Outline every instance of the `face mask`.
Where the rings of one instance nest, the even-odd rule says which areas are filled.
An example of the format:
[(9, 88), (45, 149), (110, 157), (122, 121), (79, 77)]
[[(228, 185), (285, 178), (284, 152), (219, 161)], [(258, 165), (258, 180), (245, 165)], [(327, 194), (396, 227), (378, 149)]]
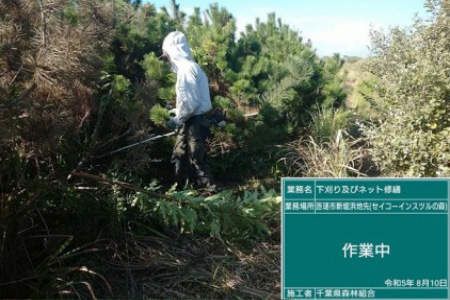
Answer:
[(176, 66), (170, 59), (168, 55), (166, 54), (164, 54), (160, 56), (159, 59), (163, 60), (165, 64), (172, 72), (177, 73), (178, 68)]

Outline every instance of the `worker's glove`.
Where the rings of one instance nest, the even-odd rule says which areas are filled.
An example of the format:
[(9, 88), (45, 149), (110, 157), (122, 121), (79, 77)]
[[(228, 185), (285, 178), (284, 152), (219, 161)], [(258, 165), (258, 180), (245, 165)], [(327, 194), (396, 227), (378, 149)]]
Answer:
[(169, 116), (174, 117), (176, 116), (176, 108), (172, 109), (168, 111), (169, 115)]
[(226, 115), (218, 108), (214, 108), (210, 114), (210, 120), (211, 124), (220, 128), (224, 128), (226, 125)]
[(227, 124), (225, 120), (223, 120), (219, 122), (218, 121), (217, 126), (220, 128), (224, 128), (226, 125)]
[(166, 127), (171, 130), (175, 130), (177, 128), (178, 124), (176, 120), (174, 119), (176, 118), (169, 118), (166, 122)]

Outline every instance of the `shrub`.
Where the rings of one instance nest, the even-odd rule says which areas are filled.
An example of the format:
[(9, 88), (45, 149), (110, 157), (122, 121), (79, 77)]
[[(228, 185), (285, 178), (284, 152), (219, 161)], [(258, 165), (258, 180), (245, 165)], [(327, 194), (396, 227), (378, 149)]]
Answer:
[(378, 103), (380, 118), (368, 126), (364, 127), (364, 132), (370, 139), (373, 158), (386, 175), (391, 174), (411, 176), (444, 176), (450, 173), (450, 125), (450, 57), (450, 1), (446, 0), (441, 1), (434, 0), (425, 2), (432, 16), (428, 21), (416, 20), (411, 29), (392, 28), (387, 36), (379, 32), (372, 32), (373, 54), (369, 70), (379, 79), (381, 85), (378, 89), (379, 97)]

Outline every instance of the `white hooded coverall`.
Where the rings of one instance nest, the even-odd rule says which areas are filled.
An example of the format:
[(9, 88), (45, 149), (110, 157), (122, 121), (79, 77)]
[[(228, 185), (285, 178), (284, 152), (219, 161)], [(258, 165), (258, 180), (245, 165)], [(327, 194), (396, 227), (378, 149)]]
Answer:
[(183, 123), (190, 118), (194, 116), (203, 114), (207, 112), (212, 108), (209, 90), (208, 80), (204, 72), (197, 63), (193, 60), (189, 46), (185, 35), (180, 32), (176, 31), (170, 33), (165, 39), (163, 43), (162, 50), (169, 55), (172, 66), (172, 70), (177, 74), (176, 89), (176, 117), (175, 119), (177, 123)]
[(209, 90), (209, 86), (207, 76), (197, 63), (193, 60), (189, 46), (185, 35), (180, 32), (176, 31), (170, 33), (164, 40), (162, 48), (164, 52), (168, 54), (172, 66), (172, 70), (177, 74), (176, 89), (176, 112), (175, 121), (177, 124), (177, 137), (171, 162), (175, 163), (175, 171), (178, 184), (180, 188), (184, 187), (187, 181), (190, 181), (194, 187), (204, 187), (212, 184), (212, 178), (208, 170), (206, 163), (206, 139), (210, 136), (209, 125), (209, 121), (205, 118), (204, 114), (212, 108)]

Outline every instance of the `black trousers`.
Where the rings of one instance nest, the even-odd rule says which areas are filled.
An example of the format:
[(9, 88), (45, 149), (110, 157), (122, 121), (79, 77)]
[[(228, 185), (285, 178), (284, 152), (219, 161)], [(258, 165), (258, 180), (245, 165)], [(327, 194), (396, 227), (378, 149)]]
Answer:
[(176, 141), (171, 161), (175, 164), (175, 174), (177, 183), (179, 188), (184, 188), (188, 183), (192, 184), (194, 188), (199, 188), (208, 186), (213, 184), (213, 180), (207, 164), (207, 140), (211, 137), (210, 122), (204, 115), (198, 115), (188, 120), (177, 128), (177, 132)]

